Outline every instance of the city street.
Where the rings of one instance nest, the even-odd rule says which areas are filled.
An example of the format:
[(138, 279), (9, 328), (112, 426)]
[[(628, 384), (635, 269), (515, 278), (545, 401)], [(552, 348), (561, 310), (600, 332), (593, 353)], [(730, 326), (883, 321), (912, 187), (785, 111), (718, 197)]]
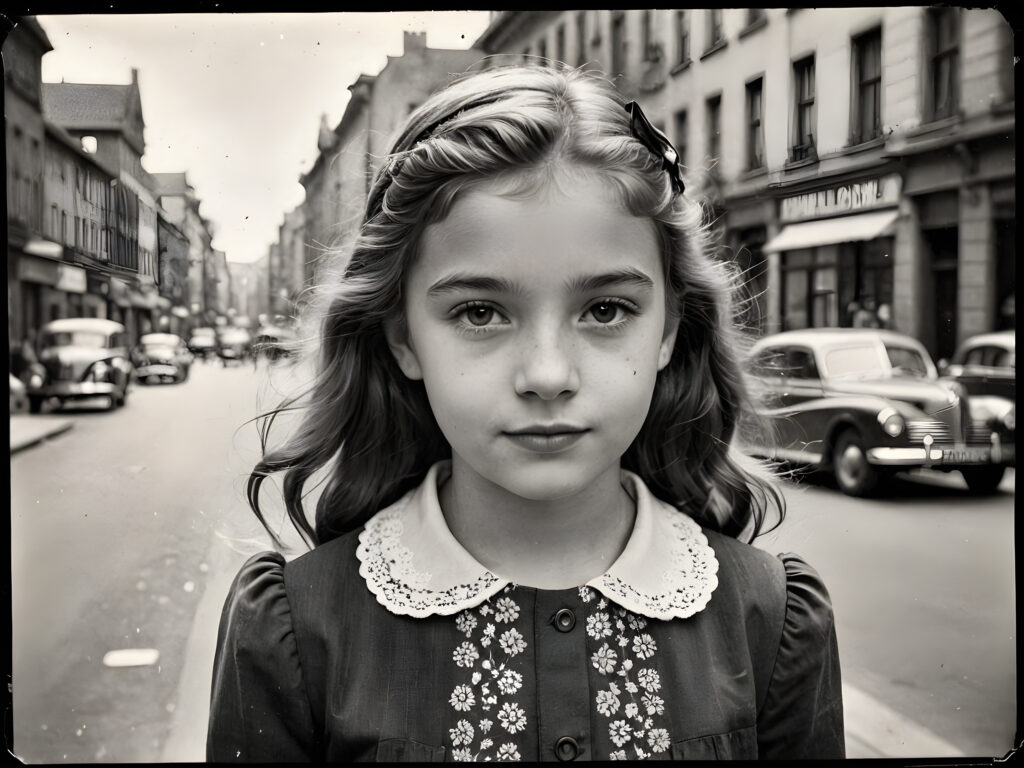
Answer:
[[(85, 406), (68, 410), (75, 428), (11, 457), (14, 696), (14, 753), (26, 762), (202, 761), (216, 623), (229, 583), (246, 556), (269, 546), (244, 500), (244, 485), (260, 447), (255, 425), (243, 422), (279, 401), (275, 389), (288, 387), (301, 374), (285, 365), (268, 378), (266, 364), (229, 367), (197, 362), (184, 385), (134, 386), (124, 409), (111, 413)], [(865, 734), (863, 702), (879, 702), (898, 716), (887, 721), (899, 742), (902, 727), (932, 735), (951, 750), (973, 756), (1002, 756), (1011, 744), (1015, 720), (1015, 630), (1013, 539), (1014, 474), (1010, 471), (998, 495), (981, 500), (968, 497), (959, 474), (902, 480), (888, 500), (859, 501), (841, 495), (826, 481), (812, 477), (788, 489), (789, 514), (782, 528), (757, 540), (768, 552), (797, 552), (822, 573), (834, 601), (844, 683), (857, 697), (847, 699), (847, 730), (860, 729), (848, 748), (852, 758), (893, 754), (880, 735)], [(151, 666), (105, 666), (108, 651), (154, 648), (160, 655)]]

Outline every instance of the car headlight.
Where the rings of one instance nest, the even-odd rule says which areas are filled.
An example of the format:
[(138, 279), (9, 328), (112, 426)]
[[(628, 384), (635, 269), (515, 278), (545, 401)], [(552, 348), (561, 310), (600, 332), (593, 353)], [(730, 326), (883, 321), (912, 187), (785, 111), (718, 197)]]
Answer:
[(1007, 430), (1011, 431), (1015, 431), (1015, 406), (1008, 411), (1004, 415), (1002, 419), (1002, 423)]
[(95, 381), (100, 381), (106, 378), (111, 373), (111, 367), (106, 361), (98, 361), (92, 365), (89, 374), (90, 378)]
[(884, 431), (891, 437), (896, 437), (903, 433), (906, 425), (903, 416), (893, 408), (888, 407), (881, 410), (878, 414), (877, 418)]
[(30, 376), (29, 381), (29, 386), (33, 388), (37, 388), (42, 386), (44, 382), (43, 378), (39, 373), (35, 373)]

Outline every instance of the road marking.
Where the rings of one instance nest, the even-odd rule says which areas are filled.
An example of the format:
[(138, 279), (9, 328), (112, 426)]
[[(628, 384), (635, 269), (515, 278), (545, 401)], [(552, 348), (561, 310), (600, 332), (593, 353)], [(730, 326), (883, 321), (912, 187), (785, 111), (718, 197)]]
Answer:
[[(965, 753), (927, 728), (889, 707), (881, 701), (851, 685), (843, 684), (844, 716), (849, 757), (884, 757), (888, 758), (905, 757), (963, 757)], [(874, 753), (872, 754), (853, 754), (854, 750)]]

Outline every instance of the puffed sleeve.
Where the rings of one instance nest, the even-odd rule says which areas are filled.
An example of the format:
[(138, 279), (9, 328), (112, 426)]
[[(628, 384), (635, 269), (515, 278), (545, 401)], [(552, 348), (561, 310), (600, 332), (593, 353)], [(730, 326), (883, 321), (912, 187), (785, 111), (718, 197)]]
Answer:
[(303, 678), (284, 580), (284, 558), (277, 552), (265, 552), (248, 559), (233, 582), (222, 612), (215, 655), (206, 754), (210, 762), (292, 762), (316, 759), (315, 729)]
[(786, 605), (782, 634), (767, 693), (757, 719), (759, 754), (762, 759), (845, 758), (845, 740), (840, 667), (831, 599), (818, 573), (797, 555), (779, 555), (786, 573)]

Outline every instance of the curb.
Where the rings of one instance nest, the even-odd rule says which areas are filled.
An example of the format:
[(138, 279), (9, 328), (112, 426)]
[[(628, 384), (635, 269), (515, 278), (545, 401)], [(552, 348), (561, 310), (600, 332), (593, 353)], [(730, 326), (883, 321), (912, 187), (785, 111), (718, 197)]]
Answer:
[(74, 425), (74, 421), (70, 419), (63, 419), (49, 427), (48, 427), (28, 436), (23, 436), (15, 438), (12, 431), (10, 447), (10, 454), (13, 455), (25, 449), (33, 446), (47, 439), (64, 433), (71, 429)]

